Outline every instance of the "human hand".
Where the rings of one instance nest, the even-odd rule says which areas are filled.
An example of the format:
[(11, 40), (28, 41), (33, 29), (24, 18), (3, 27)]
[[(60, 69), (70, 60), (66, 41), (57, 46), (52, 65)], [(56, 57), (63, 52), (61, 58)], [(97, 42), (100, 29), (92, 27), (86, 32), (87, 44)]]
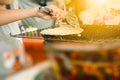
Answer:
[(47, 6), (45, 7), (49, 9), (53, 12), (50, 13), (50, 15), (43, 13), (42, 13), (39, 11), (37, 15), (39, 17), (47, 20), (52, 19), (54, 19), (61, 20), (65, 18), (65, 14), (63, 10), (60, 9), (54, 5), (49, 5), (51, 6)]

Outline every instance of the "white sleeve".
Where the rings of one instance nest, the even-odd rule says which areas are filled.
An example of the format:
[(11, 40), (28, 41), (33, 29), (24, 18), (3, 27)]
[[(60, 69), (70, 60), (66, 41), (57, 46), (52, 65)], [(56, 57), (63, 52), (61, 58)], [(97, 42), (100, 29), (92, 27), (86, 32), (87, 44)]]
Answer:
[[(12, 0), (11, 8), (14, 9), (19, 9), (19, 4), (18, 0)], [(20, 20), (16, 22), (19, 24), (21, 24), (21, 20)]]
[(18, 0), (12, 0), (11, 8), (14, 9), (18, 9), (19, 7)]

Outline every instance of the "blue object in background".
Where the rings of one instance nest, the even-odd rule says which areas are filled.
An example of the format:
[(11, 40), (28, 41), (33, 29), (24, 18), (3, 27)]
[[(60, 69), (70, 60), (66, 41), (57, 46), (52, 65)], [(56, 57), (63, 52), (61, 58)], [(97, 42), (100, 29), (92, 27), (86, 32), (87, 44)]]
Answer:
[(47, 0), (41, 0), (39, 4), (41, 6), (47, 6)]

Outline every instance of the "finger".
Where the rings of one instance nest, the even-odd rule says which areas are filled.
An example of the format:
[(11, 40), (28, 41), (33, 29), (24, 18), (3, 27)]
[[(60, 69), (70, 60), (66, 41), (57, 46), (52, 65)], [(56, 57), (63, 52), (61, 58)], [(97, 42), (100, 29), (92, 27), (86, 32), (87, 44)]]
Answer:
[(57, 9), (59, 8), (54, 7), (52, 10), (52, 15), (55, 16), (57, 15), (59, 10)]
[(61, 15), (63, 19), (65, 19), (65, 15), (66, 15), (64, 11), (60, 12), (63, 14)]
[(52, 16), (52, 19), (58, 19), (54, 16)]
[(54, 16), (58, 15), (58, 13), (56, 9), (54, 12), (53, 10), (52, 16)]
[(55, 16), (58, 20), (62, 17), (62, 12), (58, 9)]
[(53, 17), (47, 15), (45, 16), (41, 17), (46, 20), (51, 20), (52, 18)]
[(61, 15), (60, 20), (64, 20), (65, 18), (65, 16), (63, 15)]
[(56, 13), (56, 16), (55, 14), (56, 19), (59, 19), (60, 17), (60, 13)]
[(45, 16), (46, 15), (42, 13), (38, 13), (38, 16), (41, 17)]
[(60, 14), (57, 18), (59, 20), (63, 20), (65, 18), (64, 14)]
[(64, 19), (65, 15), (64, 11), (60, 10), (59, 14), (56, 16), (60, 19)]

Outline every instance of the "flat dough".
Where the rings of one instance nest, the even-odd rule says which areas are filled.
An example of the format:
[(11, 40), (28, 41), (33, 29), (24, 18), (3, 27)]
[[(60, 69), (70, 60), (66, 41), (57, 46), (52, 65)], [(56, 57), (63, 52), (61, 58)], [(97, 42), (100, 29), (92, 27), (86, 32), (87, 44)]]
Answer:
[(77, 17), (73, 11), (68, 11), (70, 12), (67, 12), (65, 19), (68, 24), (76, 28), (79, 28), (80, 26), (79, 21)]
[(63, 27), (59, 27), (51, 29), (47, 29), (40, 32), (41, 34), (46, 35), (66, 35), (79, 34), (84, 30), (80, 28), (74, 28), (70, 26), (65, 26)]

